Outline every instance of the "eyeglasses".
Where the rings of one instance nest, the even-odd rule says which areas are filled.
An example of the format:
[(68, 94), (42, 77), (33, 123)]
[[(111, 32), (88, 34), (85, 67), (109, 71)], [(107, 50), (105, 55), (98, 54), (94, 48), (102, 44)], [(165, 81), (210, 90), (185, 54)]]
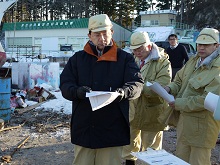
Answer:
[(174, 38), (173, 39), (169, 39), (169, 41), (174, 41), (178, 39)]
[(134, 52), (132, 53), (142, 53), (145, 49), (145, 47), (143, 46), (140, 47), (136, 49), (131, 50)]

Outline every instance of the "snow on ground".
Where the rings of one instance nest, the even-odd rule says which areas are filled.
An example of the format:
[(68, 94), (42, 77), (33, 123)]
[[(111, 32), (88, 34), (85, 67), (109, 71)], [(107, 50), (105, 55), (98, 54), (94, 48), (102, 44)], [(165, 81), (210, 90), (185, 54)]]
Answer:
[(48, 109), (53, 111), (62, 112), (66, 114), (71, 114), (72, 112), (72, 102), (67, 100), (63, 98), (60, 91), (56, 92), (50, 92), (56, 96), (56, 99), (53, 99), (49, 100), (45, 103), (38, 107), (39, 108), (43, 108)]

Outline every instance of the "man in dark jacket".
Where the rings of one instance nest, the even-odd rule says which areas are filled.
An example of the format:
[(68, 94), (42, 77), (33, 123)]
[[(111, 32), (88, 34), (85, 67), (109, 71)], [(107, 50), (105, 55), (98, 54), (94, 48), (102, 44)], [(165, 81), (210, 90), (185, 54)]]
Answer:
[(178, 44), (178, 39), (176, 34), (173, 34), (169, 35), (168, 39), (170, 46), (171, 47), (168, 47), (166, 51), (169, 56), (169, 61), (171, 62), (172, 72), (172, 81), (175, 76), (176, 72), (180, 70), (187, 61), (189, 60), (186, 49), (183, 45)]
[[(92, 16), (89, 20), (89, 32), (88, 36), (90, 40), (86, 44), (83, 50), (75, 53), (75, 55), (70, 58), (61, 75), (60, 80), (60, 87), (63, 97), (71, 101), (72, 101), (71, 137), (71, 141), (74, 145), (74, 154), (75, 158), (73, 164), (76, 165), (121, 165), (121, 158), (122, 146), (130, 144), (129, 113), (129, 100), (139, 97), (143, 86), (143, 80), (132, 55), (122, 50), (117, 48), (115, 43), (112, 38), (113, 33), (112, 24), (109, 18), (106, 14), (99, 14), (101, 15)], [(86, 93), (91, 91), (115, 91), (119, 93), (119, 96), (111, 103), (95, 111), (92, 110), (89, 100), (86, 96)]]

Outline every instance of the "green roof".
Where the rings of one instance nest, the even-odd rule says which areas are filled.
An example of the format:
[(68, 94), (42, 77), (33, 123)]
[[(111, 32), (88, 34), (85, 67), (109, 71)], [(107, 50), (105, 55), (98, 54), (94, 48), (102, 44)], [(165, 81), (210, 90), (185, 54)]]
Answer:
[(3, 31), (13, 31), (14, 29), (15, 26), (16, 28), (15, 30), (25, 30), (50, 29), (58, 29), (75, 28), (88, 28), (88, 18), (79, 18), (81, 19), (63, 20), (55, 20), (45, 21), (27, 22), (16, 22), (16, 26), (15, 25), (15, 23), (4, 23), (3, 26)]

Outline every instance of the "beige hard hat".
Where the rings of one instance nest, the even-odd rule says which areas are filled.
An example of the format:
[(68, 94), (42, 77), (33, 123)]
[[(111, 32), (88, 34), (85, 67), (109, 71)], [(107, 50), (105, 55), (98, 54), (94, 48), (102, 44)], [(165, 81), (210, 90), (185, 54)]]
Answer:
[(99, 14), (101, 15), (96, 15), (89, 18), (89, 22), (88, 27), (89, 31), (96, 32), (105, 30), (110, 29), (111, 29), (113, 25), (112, 24), (111, 20), (109, 19), (108, 15), (104, 14)]
[(139, 31), (136, 32), (131, 35), (130, 42), (130, 49), (136, 49), (140, 47), (145, 44), (150, 44), (151, 42), (150, 40), (147, 32)]
[(210, 44), (219, 43), (219, 31), (215, 29), (211, 28), (204, 28), (204, 30), (203, 28), (201, 32), (200, 32), (196, 41), (197, 44)]

